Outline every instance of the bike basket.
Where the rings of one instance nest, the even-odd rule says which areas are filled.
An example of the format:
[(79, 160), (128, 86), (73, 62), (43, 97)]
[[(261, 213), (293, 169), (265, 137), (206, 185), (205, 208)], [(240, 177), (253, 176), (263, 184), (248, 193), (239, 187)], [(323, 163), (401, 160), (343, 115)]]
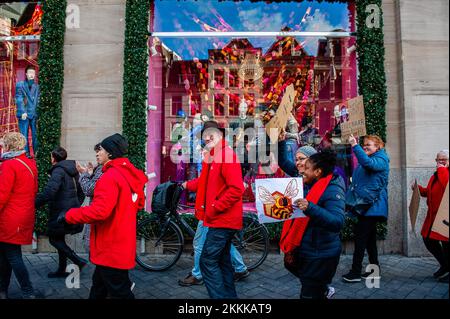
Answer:
[(176, 211), (181, 196), (182, 190), (178, 183), (174, 182), (167, 182), (162, 184), (161, 184), (156, 187), (153, 193), (152, 200), (152, 212), (158, 214), (165, 214), (170, 211)]

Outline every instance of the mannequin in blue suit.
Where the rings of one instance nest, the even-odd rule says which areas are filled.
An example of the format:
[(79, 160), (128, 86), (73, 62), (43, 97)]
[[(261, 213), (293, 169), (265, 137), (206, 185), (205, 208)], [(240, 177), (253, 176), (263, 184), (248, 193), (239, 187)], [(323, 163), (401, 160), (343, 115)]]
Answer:
[(27, 141), (26, 150), (27, 154), (30, 155), (30, 148), (28, 144), (28, 135), (29, 127), (31, 127), (33, 148), (35, 154), (37, 150), (36, 123), (37, 119), (37, 109), (39, 101), (40, 91), (39, 85), (35, 82), (36, 74), (36, 69), (32, 66), (28, 66), (26, 69), (26, 80), (17, 83), (16, 88), (16, 97), (17, 115), (19, 123), (19, 131), (25, 136)]

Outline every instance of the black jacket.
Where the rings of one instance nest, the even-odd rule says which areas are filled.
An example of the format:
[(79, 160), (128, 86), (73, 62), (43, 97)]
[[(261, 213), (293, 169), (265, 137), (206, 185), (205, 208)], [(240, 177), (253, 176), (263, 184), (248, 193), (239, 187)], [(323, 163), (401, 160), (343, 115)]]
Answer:
[(340, 256), (341, 248), (340, 233), (344, 223), (345, 207), (345, 186), (342, 177), (335, 174), (333, 178), (317, 204), (310, 203), (309, 208), (304, 212), (306, 216), (310, 216), (310, 220), (303, 237), (299, 252), (301, 257), (308, 258), (327, 258)]
[(47, 203), (49, 204), (49, 219), (48, 228), (49, 232), (62, 232), (65, 227), (62, 225), (55, 222), (60, 213), (65, 212), (72, 208), (76, 208), (80, 207), (84, 200), (85, 196), (79, 183), (79, 174), (77, 170), (75, 161), (65, 160), (54, 165), (50, 170), (50, 179), (42, 192), (37, 195), (35, 205), (37, 209)]

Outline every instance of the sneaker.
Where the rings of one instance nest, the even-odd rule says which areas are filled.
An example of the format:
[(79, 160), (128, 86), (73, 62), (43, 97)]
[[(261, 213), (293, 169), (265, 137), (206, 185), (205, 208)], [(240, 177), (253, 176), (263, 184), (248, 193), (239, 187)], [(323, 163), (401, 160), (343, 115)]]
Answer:
[(335, 292), (336, 292), (334, 287), (330, 286), (329, 285), (326, 293), (326, 297), (327, 299), (331, 299), (335, 294)]
[(198, 279), (195, 277), (190, 273), (187, 277), (181, 280), (178, 280), (178, 285), (186, 287), (196, 285), (202, 285), (203, 283), (203, 279)]
[(342, 276), (343, 281), (346, 282), (350, 283), (361, 282), (361, 274), (358, 274), (354, 272), (351, 271), (347, 274)]
[(441, 267), (432, 275), (436, 278), (440, 279), (445, 277), (449, 275), (448, 267)]
[(250, 274), (251, 273), (247, 270), (243, 271), (245, 272), (235, 272), (234, 275), (234, 281), (237, 282), (249, 276)]
[[(373, 272), (363, 272), (365, 273), (361, 274), (361, 278), (365, 280), (370, 277), (372, 277), (370, 276), (376, 277), (374, 276), (373, 276)], [(378, 277), (377, 275), (376, 278), (380, 278), (381, 276), (380, 274)]]
[(37, 299), (36, 295), (33, 293), (29, 293), (25, 294), (22, 294), (22, 299)]
[(48, 278), (65, 278), (69, 276), (70, 274), (69, 272), (55, 271), (57, 272), (52, 272), (48, 273)]
[(438, 279), (439, 282), (446, 283), (448, 284), (449, 282), (449, 273), (447, 273), (447, 275)]

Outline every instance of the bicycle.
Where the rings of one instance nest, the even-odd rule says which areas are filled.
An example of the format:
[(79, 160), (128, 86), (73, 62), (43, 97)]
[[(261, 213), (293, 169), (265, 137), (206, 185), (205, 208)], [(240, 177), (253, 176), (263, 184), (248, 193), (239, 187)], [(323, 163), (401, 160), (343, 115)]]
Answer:
[[(187, 213), (192, 214), (194, 210), (193, 207), (178, 204), (176, 209), (163, 214), (158, 214), (152, 213), (138, 224), (137, 229), (137, 247), (136, 260), (139, 265), (145, 269), (151, 271), (164, 271), (170, 268), (177, 263), (183, 251), (185, 240), (181, 227), (185, 230), (188, 235), (194, 238), (195, 234), (195, 230), (181, 217), (180, 213)], [(268, 255), (269, 247), (269, 235), (266, 227), (262, 224), (260, 224), (255, 213), (246, 211), (243, 217), (243, 228), (235, 234), (232, 242), (241, 254), (248, 270), (253, 270), (262, 264)]]

